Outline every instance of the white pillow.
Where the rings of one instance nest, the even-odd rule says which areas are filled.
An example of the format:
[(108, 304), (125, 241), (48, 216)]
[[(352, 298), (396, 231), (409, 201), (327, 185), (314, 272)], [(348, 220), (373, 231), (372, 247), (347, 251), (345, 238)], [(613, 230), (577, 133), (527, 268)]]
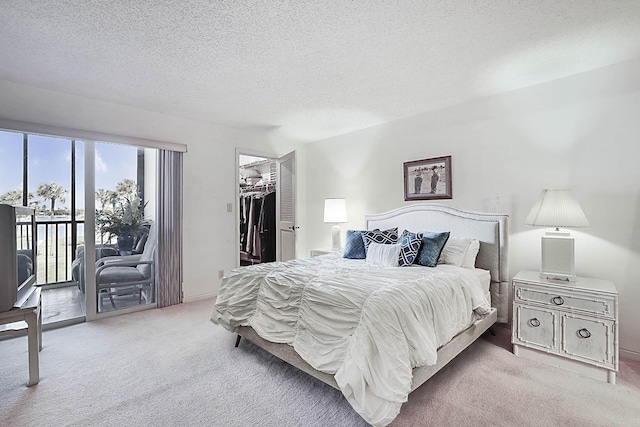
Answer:
[(371, 242), (368, 248), (366, 258), (366, 262), (373, 265), (385, 267), (398, 267), (399, 265), (400, 244), (382, 244)]
[[(450, 237), (447, 241), (441, 253), (438, 264), (446, 264), (468, 268), (474, 268), (475, 258), (479, 249), (479, 243), (476, 239), (478, 243), (475, 253), (470, 253), (468, 259), (465, 258), (469, 250), (470, 245), (474, 239), (468, 238), (454, 238)], [(472, 267), (465, 267), (470, 264)]]
[(474, 269), (475, 267), (475, 263), (480, 247), (480, 242), (476, 239), (472, 239), (468, 247), (462, 263), (461, 267), (465, 268)]

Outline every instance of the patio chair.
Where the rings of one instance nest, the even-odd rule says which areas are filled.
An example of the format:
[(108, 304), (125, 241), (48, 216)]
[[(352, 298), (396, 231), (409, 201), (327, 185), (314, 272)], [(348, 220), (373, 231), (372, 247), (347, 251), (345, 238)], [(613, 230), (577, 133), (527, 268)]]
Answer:
[[(85, 270), (84, 253), (85, 249), (83, 245), (76, 247), (76, 257), (72, 264), (72, 278), (77, 284), (79, 289), (83, 294), (85, 291)], [(115, 245), (96, 245), (95, 250), (95, 259), (98, 260), (104, 257), (112, 256), (116, 256), (120, 253)]]
[[(85, 249), (84, 245), (79, 245), (76, 249), (76, 257), (72, 264), (72, 280), (76, 282), (80, 291), (84, 293), (85, 291), (85, 270), (84, 253)], [(97, 244), (95, 247), (95, 260), (98, 261), (103, 258), (108, 257), (119, 256), (119, 251), (117, 245), (113, 244)], [(140, 254), (143, 252), (148, 236), (148, 231), (143, 234), (140, 237), (135, 243), (133, 254)]]
[(142, 303), (143, 296), (148, 304), (154, 301), (155, 294), (154, 290), (155, 274), (155, 254), (157, 242), (156, 226), (152, 223), (145, 243), (143, 252), (139, 255), (119, 256), (110, 256), (99, 259), (96, 263), (96, 280), (98, 304), (99, 311), (102, 311), (103, 299), (108, 298), (115, 309), (114, 296), (129, 295), (138, 295), (139, 303)]

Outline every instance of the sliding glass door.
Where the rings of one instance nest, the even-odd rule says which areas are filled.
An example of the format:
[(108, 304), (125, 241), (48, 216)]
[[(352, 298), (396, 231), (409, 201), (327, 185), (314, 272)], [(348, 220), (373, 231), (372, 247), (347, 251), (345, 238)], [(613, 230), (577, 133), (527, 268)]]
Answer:
[(157, 242), (155, 226), (156, 162), (157, 150), (97, 142), (95, 146), (94, 178), (95, 184), (95, 267), (96, 309), (98, 313), (126, 310), (130, 311), (155, 304), (155, 257)]
[(85, 315), (85, 302), (84, 295), (75, 284), (74, 269), (75, 251), (82, 239), (82, 233), (84, 210), (82, 206), (82, 200), (78, 200), (77, 173), (77, 152), (81, 149), (82, 143), (71, 139), (15, 132), (1, 131), (0, 137), (0, 203), (28, 206), (36, 209), (36, 257), (35, 268), (37, 276), (37, 284), (42, 288), (43, 308), (42, 313), (43, 323), (67, 322), (74, 319), (82, 319)]
[(103, 313), (125, 310), (132, 311), (155, 305), (155, 236), (154, 229), (156, 198), (157, 150), (153, 149), (0, 130), (0, 203), (30, 206), (37, 210), (37, 284), (42, 287), (43, 307), (43, 323), (69, 322), (74, 319), (95, 318)]

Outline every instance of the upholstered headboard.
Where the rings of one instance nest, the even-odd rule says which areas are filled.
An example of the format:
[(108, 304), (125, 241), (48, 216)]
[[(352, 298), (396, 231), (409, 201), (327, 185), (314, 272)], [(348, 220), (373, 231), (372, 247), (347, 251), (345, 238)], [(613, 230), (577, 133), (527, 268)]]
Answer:
[(503, 214), (485, 213), (466, 211), (439, 204), (420, 203), (408, 205), (385, 213), (365, 215), (365, 229), (372, 230), (378, 228), (382, 230), (397, 227), (400, 234), (405, 229), (415, 232), (424, 231), (440, 232), (449, 230), (451, 237), (468, 237), (478, 239), (480, 243), (480, 248), (476, 261), (476, 267), (490, 271), (491, 277), (491, 291), (492, 305), (498, 309), (498, 322), (507, 323), (509, 306), (508, 233), (508, 216)]

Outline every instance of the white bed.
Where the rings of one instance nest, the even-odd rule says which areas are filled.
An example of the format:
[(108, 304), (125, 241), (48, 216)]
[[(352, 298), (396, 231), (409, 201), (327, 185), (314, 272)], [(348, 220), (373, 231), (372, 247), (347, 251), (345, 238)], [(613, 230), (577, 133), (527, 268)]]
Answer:
[[(508, 271), (507, 258), (508, 219), (506, 215), (474, 213), (434, 204), (414, 204), (386, 213), (366, 216), (366, 230), (396, 228), (414, 231), (448, 231), (452, 237), (470, 237), (481, 241), (476, 263), (477, 270), (459, 271), (448, 266), (386, 269), (373, 270), (362, 261), (344, 260), (334, 255), (234, 270), (225, 279), (211, 320), (248, 339), (269, 352), (340, 390), (365, 420), (375, 425), (386, 425), (396, 416), (408, 393), (422, 384), (496, 322), (507, 320)], [(485, 293), (477, 277), (490, 275), (490, 306), (483, 302)], [(365, 283), (372, 274), (385, 285)], [(413, 310), (404, 310), (404, 305), (413, 306)], [(403, 282), (395, 283), (396, 277), (402, 277)]]

